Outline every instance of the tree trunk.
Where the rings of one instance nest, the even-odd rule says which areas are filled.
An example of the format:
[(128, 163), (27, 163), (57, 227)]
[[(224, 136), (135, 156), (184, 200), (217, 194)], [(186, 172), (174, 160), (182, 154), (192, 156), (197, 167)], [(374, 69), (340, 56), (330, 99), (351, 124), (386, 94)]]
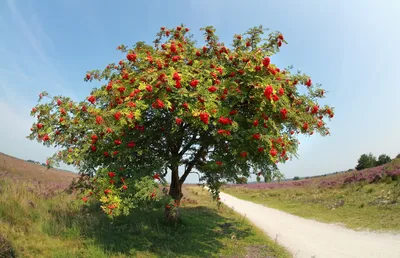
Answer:
[(180, 201), (183, 196), (182, 191), (182, 185), (179, 181), (179, 175), (178, 166), (172, 168), (171, 182), (169, 191), (169, 195), (174, 199), (174, 205), (172, 206), (169, 205), (165, 207), (165, 217), (168, 222), (177, 222), (179, 218), (179, 211)]

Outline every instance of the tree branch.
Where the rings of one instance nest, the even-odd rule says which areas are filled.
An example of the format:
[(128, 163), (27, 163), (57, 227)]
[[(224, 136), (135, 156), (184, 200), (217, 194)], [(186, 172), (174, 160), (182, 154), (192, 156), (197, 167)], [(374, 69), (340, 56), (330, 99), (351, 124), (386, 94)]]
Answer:
[(167, 175), (168, 171), (168, 164), (165, 164), (164, 167), (164, 172), (160, 175), (163, 177), (165, 177)]
[(201, 146), (195, 155), (195, 156), (192, 161), (190, 161), (186, 167), (184, 174), (183, 174), (179, 180), (180, 184), (184, 184), (183, 183), (186, 179), (189, 174), (193, 168), (199, 161), (202, 156), (202, 154), (206, 148), (206, 146)]
[(196, 141), (197, 133), (194, 133), (194, 134), (187, 144), (186, 144), (178, 154), (179, 156), (183, 156)]

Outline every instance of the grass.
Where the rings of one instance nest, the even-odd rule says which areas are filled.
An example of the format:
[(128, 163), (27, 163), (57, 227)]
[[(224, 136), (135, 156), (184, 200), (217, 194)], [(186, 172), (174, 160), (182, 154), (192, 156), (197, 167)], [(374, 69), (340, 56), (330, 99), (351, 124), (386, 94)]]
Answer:
[[(11, 245), (17, 257), (50, 257), (54, 258), (71, 257), (178, 257), (290, 257), (289, 253), (239, 215), (223, 205), (219, 210), (211, 199), (209, 193), (197, 186), (185, 187), (185, 200), (181, 209), (182, 220), (177, 225), (168, 225), (163, 221), (163, 209), (139, 210), (126, 217), (121, 217), (112, 221), (103, 214), (95, 203), (85, 207), (71, 195), (63, 192), (56, 192), (50, 195), (34, 190), (38, 186), (28, 181), (3, 177), (0, 181), (0, 248)], [(4, 254), (5, 250), (0, 250), (0, 258)]]
[(228, 187), (222, 188), (224, 192), (240, 198), (281, 210), (303, 217), (329, 223), (336, 223), (353, 229), (360, 230), (400, 231), (400, 180), (394, 181), (390, 178), (386, 178), (378, 183), (368, 184), (364, 182), (360, 182), (333, 187), (319, 187), (316, 185), (309, 185), (301, 187), (295, 187), (275, 189), (252, 189), (244, 187)]

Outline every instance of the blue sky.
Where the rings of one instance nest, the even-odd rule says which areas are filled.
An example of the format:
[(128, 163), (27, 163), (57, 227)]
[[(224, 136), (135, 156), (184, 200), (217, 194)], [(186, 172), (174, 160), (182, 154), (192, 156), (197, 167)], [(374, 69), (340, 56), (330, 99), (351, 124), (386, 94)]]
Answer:
[(289, 44), (283, 46), (281, 52), (272, 58), (272, 62), (281, 67), (291, 65), (310, 75), (314, 82), (321, 83), (328, 92), (325, 102), (335, 106), (335, 119), (329, 123), (332, 135), (328, 137), (314, 136), (300, 139), (299, 158), (279, 167), (286, 177), (316, 175), (353, 168), (362, 153), (371, 152), (377, 155), (385, 152), (392, 157), (400, 153), (400, 88), (398, 75), (400, 71), (400, 17), (400, 2), (395, 0), (373, 0), (255, 1), (110, 1), (74, 0), (62, 1), (2, 0), (0, 4), (0, 89), (0, 151), (20, 158), (37, 160), (42, 162), (55, 151), (25, 139), (33, 120), (29, 115), (30, 109), (35, 105), (39, 91), (47, 90), (54, 95), (59, 94), (67, 95), (77, 100), (84, 98), (97, 83), (83, 83), (83, 78), (87, 70), (103, 68), (110, 62), (118, 61), (123, 57), (114, 49), (121, 43), (131, 45), (138, 41), (151, 42), (161, 26), (172, 27), (183, 23), (191, 29), (197, 39), (201, 41), (201, 34), (197, 29), (210, 25), (215, 26), (222, 41), (230, 42), (234, 33), (241, 33), (250, 27), (259, 25), (282, 32)]

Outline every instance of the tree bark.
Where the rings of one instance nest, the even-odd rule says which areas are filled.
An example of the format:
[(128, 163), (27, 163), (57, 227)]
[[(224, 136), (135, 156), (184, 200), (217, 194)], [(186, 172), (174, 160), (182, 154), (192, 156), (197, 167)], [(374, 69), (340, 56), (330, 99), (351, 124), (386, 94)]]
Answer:
[(179, 180), (179, 173), (178, 166), (172, 166), (171, 169), (171, 182), (169, 191), (169, 195), (173, 198), (174, 202), (174, 206), (167, 205), (165, 208), (165, 217), (168, 222), (177, 222), (179, 219), (179, 211), (180, 201), (183, 196), (182, 191), (182, 185)]

